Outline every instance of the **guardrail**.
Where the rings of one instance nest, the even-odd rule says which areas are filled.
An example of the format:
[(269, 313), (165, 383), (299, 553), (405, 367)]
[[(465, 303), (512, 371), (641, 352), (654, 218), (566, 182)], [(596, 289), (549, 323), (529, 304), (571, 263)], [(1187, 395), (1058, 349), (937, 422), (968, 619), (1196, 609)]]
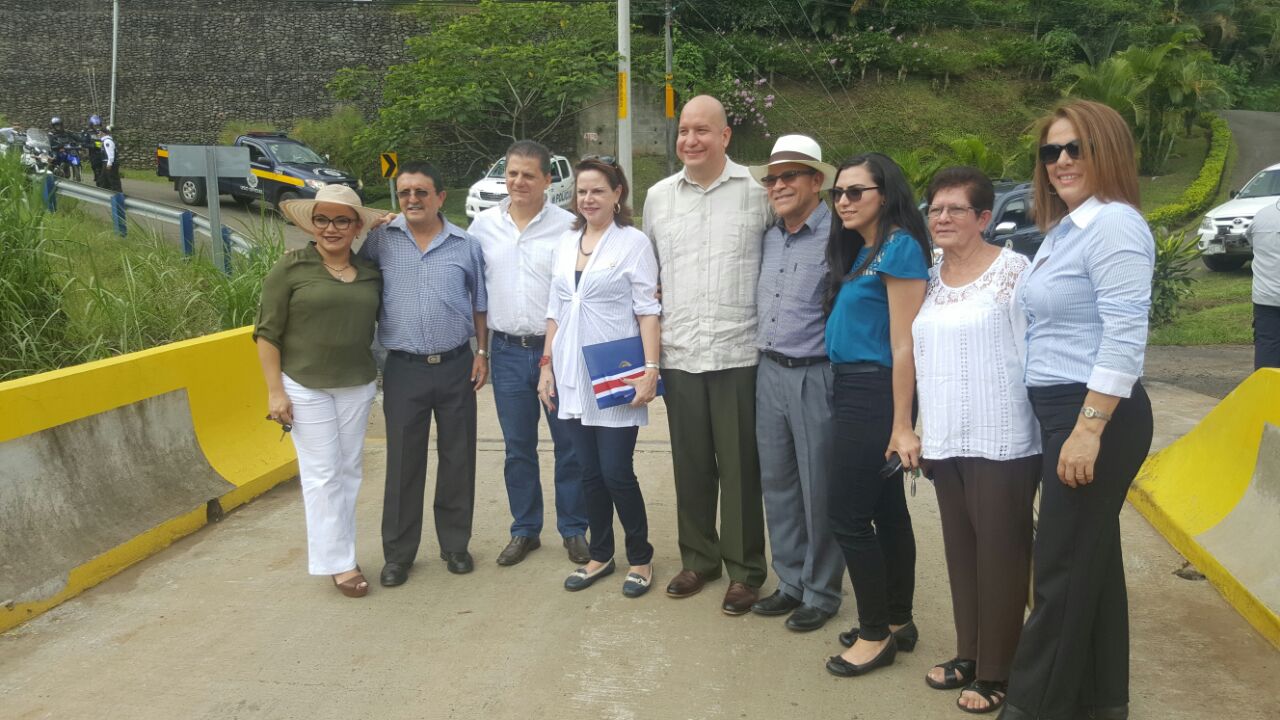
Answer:
[[(210, 238), (214, 237), (209, 219), (192, 211), (130, 197), (119, 193), (52, 176), (46, 174), (43, 191), (44, 202), (50, 211), (56, 211), (56, 197), (61, 196), (108, 208), (111, 212), (114, 229), (120, 237), (127, 237), (128, 216), (133, 215), (178, 226), (180, 232), (184, 253), (191, 256), (195, 251), (195, 233), (199, 232)], [(220, 228), (225, 251), (223, 255), (225, 263), (224, 271), (230, 272), (229, 252), (247, 253), (250, 247), (250, 240), (224, 225)]]

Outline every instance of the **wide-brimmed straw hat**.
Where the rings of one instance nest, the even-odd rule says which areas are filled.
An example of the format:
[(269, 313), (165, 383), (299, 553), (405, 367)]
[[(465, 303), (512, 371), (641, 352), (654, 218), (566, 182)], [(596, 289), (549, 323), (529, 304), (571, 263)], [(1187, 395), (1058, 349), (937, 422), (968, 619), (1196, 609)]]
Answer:
[(319, 203), (328, 203), (344, 205), (354, 210), (363, 222), (365, 232), (375, 220), (386, 215), (388, 211), (364, 207), (360, 198), (356, 191), (345, 185), (328, 185), (318, 190), (314, 199), (297, 199), (287, 200), (280, 204), (280, 211), (299, 228), (309, 233), (315, 233), (315, 228), (311, 221), (315, 206)]
[(761, 182), (763, 178), (771, 173), (771, 166), (788, 163), (798, 163), (814, 168), (823, 174), (822, 190), (826, 190), (833, 186), (837, 172), (835, 167), (822, 161), (822, 150), (816, 141), (804, 135), (792, 134), (779, 137), (766, 164), (749, 167), (749, 172), (757, 182)]

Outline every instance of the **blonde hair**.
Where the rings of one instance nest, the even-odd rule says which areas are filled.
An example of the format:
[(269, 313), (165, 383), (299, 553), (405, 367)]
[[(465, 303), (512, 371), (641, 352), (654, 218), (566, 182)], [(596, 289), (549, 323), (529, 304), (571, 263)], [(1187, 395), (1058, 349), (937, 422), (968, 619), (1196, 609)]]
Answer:
[[(1074, 126), (1081, 149), (1081, 162), (1086, 163), (1088, 181), (1092, 195), (1105, 202), (1120, 201), (1137, 208), (1140, 204), (1135, 146), (1132, 134), (1126, 122), (1115, 110), (1103, 104), (1086, 100), (1071, 100), (1060, 106), (1038, 122), (1038, 146), (1044, 144), (1051, 124), (1063, 118)], [(1047, 171), (1037, 151), (1033, 176), (1033, 216), (1039, 228), (1045, 232), (1069, 212), (1066, 205), (1053, 189)]]

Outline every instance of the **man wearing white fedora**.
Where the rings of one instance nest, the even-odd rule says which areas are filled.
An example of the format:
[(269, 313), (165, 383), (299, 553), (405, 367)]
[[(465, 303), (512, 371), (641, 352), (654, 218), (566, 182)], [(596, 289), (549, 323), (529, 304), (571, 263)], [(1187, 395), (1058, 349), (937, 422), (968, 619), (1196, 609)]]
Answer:
[(819, 629), (840, 607), (844, 559), (827, 526), (826, 490), (833, 442), (832, 369), (825, 352), (823, 298), (828, 280), (825, 253), (832, 215), (820, 194), (833, 185), (837, 169), (823, 161), (819, 143), (803, 135), (780, 136), (767, 163), (749, 168), (752, 177), (765, 187), (777, 220), (764, 234), (760, 279), (756, 293), (758, 321), (756, 347), (762, 352), (756, 381), (756, 430), (761, 469), (761, 482), (777, 590), (752, 606), (753, 613), (769, 616), (789, 615), (785, 627), (801, 632)]

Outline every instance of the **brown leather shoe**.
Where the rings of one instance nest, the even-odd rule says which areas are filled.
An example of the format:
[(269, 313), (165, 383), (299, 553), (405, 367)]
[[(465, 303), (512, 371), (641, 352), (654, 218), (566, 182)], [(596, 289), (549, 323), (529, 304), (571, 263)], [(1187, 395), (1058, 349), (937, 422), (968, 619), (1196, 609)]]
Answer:
[(737, 581), (732, 581), (725, 595), (722, 609), (725, 614), (737, 616), (748, 613), (752, 606), (759, 598), (757, 589)]
[(683, 598), (699, 593), (706, 583), (706, 577), (695, 571), (684, 569), (671, 580), (666, 589), (667, 595), (674, 598)]

